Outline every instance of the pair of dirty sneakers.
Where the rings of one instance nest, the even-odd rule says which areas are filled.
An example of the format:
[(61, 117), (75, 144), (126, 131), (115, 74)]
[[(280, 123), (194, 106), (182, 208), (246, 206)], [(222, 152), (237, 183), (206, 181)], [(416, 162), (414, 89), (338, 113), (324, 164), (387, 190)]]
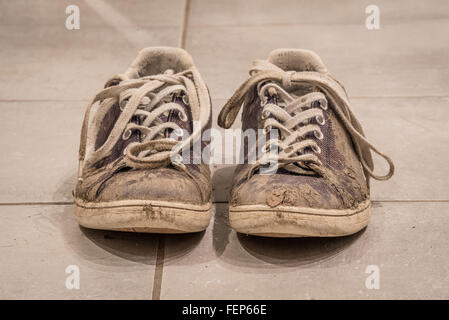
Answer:
[[(246, 143), (244, 150), (244, 163), (236, 166), (229, 206), (230, 226), (240, 233), (272, 237), (341, 236), (352, 234), (364, 228), (370, 220), (369, 179), (386, 180), (392, 176), (394, 169), (392, 161), (367, 141), (360, 123), (350, 109), (347, 95), (342, 85), (329, 73), (319, 57), (311, 51), (294, 49), (277, 49), (270, 53), (268, 60), (255, 60), (249, 76), (219, 113), (218, 124), (224, 128), (229, 128), (242, 108), (242, 131), (253, 129), (256, 135), (256, 146)], [(207, 228), (212, 212), (211, 192), (212, 188), (209, 165), (199, 153), (207, 149), (209, 143), (201, 137), (211, 126), (211, 101), (207, 87), (188, 53), (180, 48), (157, 47), (143, 49), (126, 72), (108, 80), (103, 90), (97, 94), (88, 106), (83, 124), (80, 143), (78, 180), (75, 191), (75, 216), (81, 226), (96, 229), (159, 233), (183, 233), (198, 232)], [(389, 171), (384, 177), (373, 174), (372, 150), (388, 161)], [(250, 150), (255, 148), (262, 151), (257, 159), (250, 161)]]

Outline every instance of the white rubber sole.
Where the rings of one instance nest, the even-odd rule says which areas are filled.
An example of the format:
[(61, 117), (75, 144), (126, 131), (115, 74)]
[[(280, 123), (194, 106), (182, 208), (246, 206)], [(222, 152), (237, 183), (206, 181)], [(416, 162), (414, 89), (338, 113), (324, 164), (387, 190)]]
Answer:
[(206, 229), (209, 224), (211, 215), (212, 204), (197, 205), (159, 201), (145, 200), (128, 200), (98, 203), (86, 202), (79, 199), (75, 199), (75, 215), (76, 219), (81, 226), (94, 229), (150, 233), (187, 233), (198, 232)]
[(263, 205), (252, 205), (230, 206), (229, 211), (229, 218), (231, 227), (240, 233), (270, 237), (330, 237), (343, 236), (353, 234), (363, 229), (368, 223), (370, 219), (370, 201), (368, 200), (359, 205), (357, 208), (341, 210), (304, 208), (281, 206), (274, 208)]

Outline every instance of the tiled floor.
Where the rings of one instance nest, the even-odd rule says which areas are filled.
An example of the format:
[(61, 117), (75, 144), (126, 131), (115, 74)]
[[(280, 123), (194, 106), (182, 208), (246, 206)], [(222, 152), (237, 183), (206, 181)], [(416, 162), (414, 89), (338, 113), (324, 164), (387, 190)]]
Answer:
[[(131, 299), (264, 298), (279, 299), (378, 298), (449, 298), (449, 150), (449, 131), (446, 127), (449, 119), (449, 3), (443, 0), (424, 1), (350, 0), (341, 1), (249, 0), (244, 1), (192, 0), (163, 1), (49, 0), (0, 0), (0, 127), (4, 130), (1, 137), (0, 180), (0, 298), (58, 298), (62, 299), (115, 298)], [(87, 102), (110, 76), (124, 70), (140, 48), (147, 46), (178, 46), (181, 42), (190, 51), (211, 90), (215, 119), (224, 102), (245, 78), (252, 59), (265, 57), (276, 47), (294, 47), (312, 49), (320, 55), (330, 70), (348, 89), (354, 111), (363, 123), (369, 138), (396, 161), (397, 172), (389, 182), (372, 183), (373, 217), (367, 229), (353, 236), (337, 239), (264, 239), (237, 234), (229, 228), (226, 216), (232, 166), (214, 166), (215, 217), (206, 232), (193, 235), (165, 236), (97, 231), (80, 228), (73, 219), (71, 191), (75, 181), (78, 140), (83, 112)], [(365, 9), (368, 4), (378, 4), (381, 14), (381, 30), (369, 31), (364, 27)], [(68, 31), (65, 27), (65, 8), (71, 4), (79, 5), (81, 13), (81, 30)], [(80, 269), (80, 289), (66, 290), (66, 267), (74, 264)], [(366, 289), (366, 267), (376, 265), (380, 273), (380, 289)]]

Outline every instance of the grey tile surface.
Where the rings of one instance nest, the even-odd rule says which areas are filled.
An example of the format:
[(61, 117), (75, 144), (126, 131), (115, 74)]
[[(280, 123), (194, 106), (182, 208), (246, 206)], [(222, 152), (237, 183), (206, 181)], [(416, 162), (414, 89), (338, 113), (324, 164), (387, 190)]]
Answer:
[(42, 26), (47, 26), (51, 25), (60, 27), (64, 27), (67, 16), (66, 11), (67, 6), (72, 5), (77, 5), (80, 11), (80, 15), (81, 29), (83, 26), (94, 27), (127, 27), (131, 24), (141, 27), (166, 27), (181, 26), (183, 17), (184, 0), (172, 0), (168, 1), (160, 0), (154, 0), (150, 1), (142, 0), (127, 0), (125, 6), (122, 0), (16, 0), (12, 1), (6, 0), (0, 0), (0, 25), (4, 26), (11, 25)]
[(394, 1), (384, 0), (378, 0), (374, 2), (369, 0), (322, 0), (318, 1), (308, 0), (279, 0), (275, 2), (268, 0), (230, 0), (226, 1), (214, 0), (192, 0), (190, 26), (229, 25), (240, 25), (245, 26), (252, 25), (325, 24), (353, 24), (364, 25), (366, 17), (365, 8), (369, 5), (376, 4), (379, 8), (381, 13), (380, 18), (382, 24), (399, 24), (403, 22), (443, 19), (449, 18), (449, 3), (444, 0), (417, 1), (399, 0)]
[[(4, 16), (0, 31), (0, 67), (2, 71), (0, 75), (0, 100), (68, 100), (91, 99), (111, 76), (125, 71), (140, 49), (150, 46), (178, 46), (183, 7), (179, 0), (163, 7), (167, 15), (172, 15), (168, 27), (155, 26), (146, 22), (155, 20), (150, 16), (163, 17), (161, 6), (156, 3), (149, 5), (147, 10), (143, 9), (147, 2), (135, 2), (139, 5), (116, 6), (118, 2), (92, 1), (90, 6), (83, 5), (80, 9), (81, 30), (67, 30), (65, 26), (65, 7), (56, 1), (27, 6), (28, 2), (22, 1), (17, 4), (5, 1), (0, 3)], [(49, 14), (44, 9), (48, 7), (52, 8)], [(36, 16), (31, 12), (34, 7), (37, 11)], [(150, 15), (153, 6), (158, 9)]]
[[(0, 206), (1, 229), (0, 236), (0, 299), (151, 299), (156, 256), (157, 236), (92, 230), (80, 228), (74, 219), (72, 206), (60, 205), (51, 206)], [(80, 289), (67, 290), (66, 279), (70, 274), (66, 274), (66, 268), (70, 265), (77, 265), (80, 271)]]
[(449, 26), (449, 18), (423, 21), (411, 21), (398, 24), (385, 25), (379, 30), (369, 31), (362, 25), (322, 25), (230, 26), (190, 27), (187, 36), (187, 48), (192, 54), (211, 90), (212, 96), (216, 99), (228, 99), (246, 78), (253, 59), (265, 59), (272, 50), (278, 48), (300, 48), (313, 50), (320, 56), (329, 70), (346, 88), (350, 97), (427, 96), (449, 95), (449, 66), (447, 59), (449, 48), (447, 33)]
[[(376, 299), (445, 299), (449, 298), (449, 290), (447, 286), (449, 279), (447, 248), (449, 244), (449, 239), (447, 231), (449, 203), (375, 203), (372, 221), (364, 231), (349, 237), (323, 239), (315, 238), (285, 239), (261, 238), (237, 234), (227, 226), (227, 205), (217, 205), (214, 224), (204, 234), (189, 236), (177, 236), (166, 239), (166, 252), (162, 286), (162, 299), (243, 299), (247, 298), (262, 299), (341, 299), (348, 298), (361, 299), (365, 298)], [(369, 274), (364, 272), (369, 265), (378, 266), (380, 273), (380, 289), (366, 289), (365, 282)]]
[[(449, 169), (447, 165), (447, 157), (437, 151), (443, 146), (449, 145), (449, 132), (447, 128), (447, 119), (449, 119), (449, 98), (416, 98), (400, 99), (354, 99), (354, 110), (363, 124), (368, 138), (379, 149), (392, 157), (395, 162), (396, 169), (395, 174), (391, 179), (385, 182), (372, 180), (372, 199), (377, 200), (449, 200)], [(375, 155), (374, 159), (379, 164), (377, 172), (387, 172), (387, 167), (381, 158)]]
[(4, 156), (0, 157), (0, 202), (45, 202), (72, 201), (72, 191), (76, 180), (79, 139), (82, 120), (87, 102), (50, 101), (42, 102), (0, 102), (0, 123), (3, 133), (0, 143)]
[[(210, 88), (214, 104), (214, 126), (222, 105), (246, 77), (252, 59), (266, 57), (271, 50), (280, 47), (307, 48), (317, 52), (330, 70), (346, 87), (352, 99), (353, 110), (362, 122), (369, 139), (394, 159), (397, 171), (394, 177), (386, 183), (372, 182), (372, 198), (388, 202), (375, 202), (372, 221), (366, 230), (352, 236), (335, 239), (268, 239), (238, 235), (228, 227), (227, 204), (217, 204), (215, 218), (205, 233), (165, 236), (165, 264), (162, 273), (161, 298), (197, 299), (252, 298), (292, 299), (363, 298), (449, 299), (448, 245), (449, 175), (446, 162), (449, 137), (445, 125), (449, 116), (449, 45), (447, 34), (449, 27), (449, 3), (443, 0), (421, 1), (375, 1), (381, 11), (381, 30), (369, 31), (364, 27), (366, 0), (322, 1), (267, 0), (229, 1), (191, 0), (187, 46)], [(71, 201), (77, 166), (77, 152), (82, 117), (87, 103), (109, 77), (125, 70), (141, 48), (148, 46), (177, 46), (180, 40), (185, 1), (118, 1), (0, 0), (0, 125), (2, 129), (0, 167), (0, 203), (23, 203), (19, 205), (0, 205), (0, 298), (111, 299), (149, 299), (152, 295), (158, 236), (89, 230), (79, 227), (74, 219), (72, 206), (61, 204)], [(214, 201), (227, 202), (233, 166), (215, 165), (213, 169)], [(81, 11), (81, 30), (68, 31), (65, 27), (66, 5), (77, 4)], [(79, 265), (81, 274), (81, 290), (66, 290), (67, 265)], [(368, 290), (365, 286), (367, 265), (377, 265), (380, 270), (380, 290)], [(51, 205), (23, 205), (32, 202), (60, 203)]]

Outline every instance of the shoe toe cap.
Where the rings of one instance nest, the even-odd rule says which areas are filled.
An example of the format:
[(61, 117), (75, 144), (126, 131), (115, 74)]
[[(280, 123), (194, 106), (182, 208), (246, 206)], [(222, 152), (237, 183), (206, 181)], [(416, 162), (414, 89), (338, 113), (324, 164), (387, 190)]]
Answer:
[(319, 177), (290, 175), (288, 174), (260, 175), (258, 174), (253, 176), (247, 181), (242, 182), (238, 187), (233, 188), (231, 195), (231, 206), (248, 205), (266, 205), (274, 208), (279, 206), (300, 207), (323, 209), (346, 209), (354, 207), (368, 198), (367, 192), (363, 188), (356, 184), (350, 185), (343, 180), (339, 183), (332, 183), (325, 179)]
[(210, 201), (210, 191), (211, 187), (207, 177), (190, 177), (185, 173), (175, 169), (166, 167), (148, 170), (134, 170), (118, 172), (95, 188), (89, 188), (89, 179), (77, 187), (77, 194), (86, 201), (105, 202), (125, 200), (149, 200), (173, 202), (191, 204), (203, 204)]

